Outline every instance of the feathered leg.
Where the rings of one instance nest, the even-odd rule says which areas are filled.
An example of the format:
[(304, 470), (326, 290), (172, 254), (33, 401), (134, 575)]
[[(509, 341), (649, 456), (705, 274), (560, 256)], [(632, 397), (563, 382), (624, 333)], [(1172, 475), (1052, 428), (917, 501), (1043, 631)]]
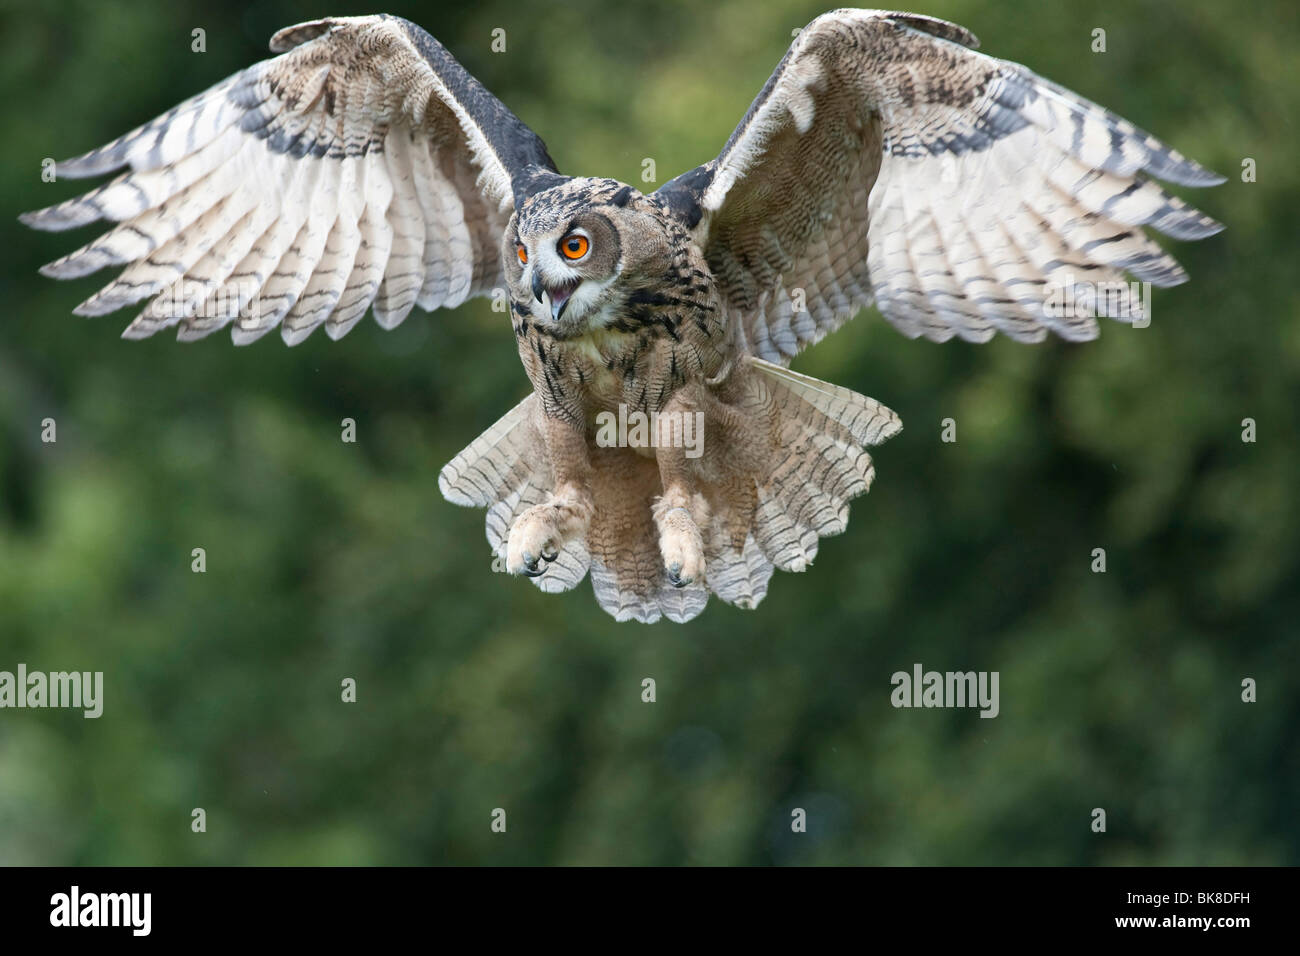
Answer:
[(656, 437), (656, 454), (663, 492), (654, 505), (652, 513), (659, 536), (659, 547), (669, 582), (676, 588), (683, 588), (695, 582), (705, 583), (705, 543), (701, 529), (710, 523), (706, 498), (695, 488), (695, 478), (683, 443), (680, 439), (688, 415), (693, 422), (698, 409), (694, 390), (688, 387), (680, 390), (671, 398), (660, 414)]
[(545, 564), (556, 560), (560, 552), (572, 541), (585, 538), (595, 511), (591, 488), (591, 467), (586, 436), (581, 429), (561, 420), (543, 416), (542, 430), (554, 480), (554, 490), (548, 500), (525, 511), (516, 519), (510, 531), (507, 547), (507, 570), (511, 573), (536, 577), (546, 572)]

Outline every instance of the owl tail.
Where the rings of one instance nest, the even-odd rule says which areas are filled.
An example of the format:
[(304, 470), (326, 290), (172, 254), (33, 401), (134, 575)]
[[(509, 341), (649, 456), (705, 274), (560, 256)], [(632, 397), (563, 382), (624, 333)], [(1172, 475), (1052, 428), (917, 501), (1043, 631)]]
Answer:
[[(773, 570), (804, 571), (816, 556), (819, 537), (841, 533), (847, 525), (849, 500), (868, 491), (875, 472), (865, 447), (881, 443), (902, 429), (897, 415), (871, 398), (758, 359), (748, 358), (749, 368), (727, 399), (742, 429), (715, 429), (698, 461), (697, 497), (692, 510), (705, 542), (706, 580), (678, 589), (665, 576), (652, 509), (662, 490), (657, 462), (627, 448), (591, 446), (595, 515), (585, 540), (571, 542), (533, 583), (550, 594), (573, 589), (590, 572), (596, 599), (619, 621), (691, 620), (705, 608), (710, 592), (739, 607), (753, 608), (764, 598)], [(542, 436), (540, 402), (531, 394), (446, 465), (439, 477), (440, 490), (451, 503), (488, 508), (486, 527), (489, 544), (503, 564), (510, 527), (525, 509), (548, 500), (553, 485)]]
[(792, 572), (806, 571), (816, 556), (820, 538), (841, 533), (847, 528), (850, 500), (868, 492), (874, 478), (874, 465), (865, 447), (879, 444), (901, 431), (900, 417), (879, 402), (850, 390), (753, 357), (746, 359), (753, 373), (742, 380), (740, 396), (731, 399), (748, 428), (722, 436), (735, 447), (709, 447), (715, 463), (701, 470), (714, 479), (702, 483), (709, 513), (705, 534), (708, 587), (723, 600), (744, 608), (754, 608), (765, 595), (774, 568)]

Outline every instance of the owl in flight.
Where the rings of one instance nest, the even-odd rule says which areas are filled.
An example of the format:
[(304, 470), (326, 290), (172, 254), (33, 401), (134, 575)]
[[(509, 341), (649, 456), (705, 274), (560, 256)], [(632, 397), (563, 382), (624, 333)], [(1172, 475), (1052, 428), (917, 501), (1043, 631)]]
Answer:
[(241, 72), (104, 147), (56, 166), (58, 177), (118, 176), (84, 195), (22, 217), (28, 226), (55, 231), (107, 220), (110, 231), (42, 270), (61, 279), (124, 265), (121, 275), (75, 310), (97, 316), (149, 299), (123, 336), (140, 339), (172, 326), (185, 342), (229, 326), (235, 344), (247, 344), (276, 328), (290, 346), (320, 327), (337, 340), (371, 310), (381, 327), (396, 327), (416, 305), (431, 311), (502, 290), (531, 393), (443, 468), (438, 487), (450, 502), (487, 508), (487, 539), (507, 568), (552, 593), (572, 589), (589, 573), (598, 603), (618, 619), (686, 621), (702, 612), (710, 593), (744, 608), (762, 600), (774, 568), (802, 572), (815, 557), (820, 537), (845, 530), (850, 499), (867, 492), (875, 473), (866, 449), (899, 432), (899, 417), (875, 400), (787, 369), (793, 356), (871, 304), (906, 336), (985, 342), (999, 332), (1023, 342), (1097, 337), (1096, 309), (1048, 307), (1061, 294), (1123, 286), (1124, 276), (1163, 287), (1187, 276), (1141, 227), (1190, 241), (1222, 228), (1153, 181), (1205, 187), (1224, 180), (1124, 120), (1017, 64), (976, 53), (977, 39), (962, 27), (923, 15), (846, 9), (824, 14), (802, 30), (717, 157), (647, 194), (619, 181), (561, 175), (541, 140), (422, 29), (398, 17), (329, 18), (288, 28), (271, 38), (272, 58)]

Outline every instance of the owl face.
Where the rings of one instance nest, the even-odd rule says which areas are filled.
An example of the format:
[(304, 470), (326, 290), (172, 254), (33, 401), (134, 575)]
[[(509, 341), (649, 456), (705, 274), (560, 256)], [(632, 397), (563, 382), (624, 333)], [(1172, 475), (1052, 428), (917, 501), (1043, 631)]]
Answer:
[(513, 298), (527, 304), (535, 320), (557, 337), (572, 337), (606, 325), (618, 317), (624, 277), (642, 272), (652, 261), (666, 255), (669, 237), (659, 220), (648, 211), (649, 201), (633, 187), (608, 179), (572, 179), (528, 199), (505, 230), (502, 253)]

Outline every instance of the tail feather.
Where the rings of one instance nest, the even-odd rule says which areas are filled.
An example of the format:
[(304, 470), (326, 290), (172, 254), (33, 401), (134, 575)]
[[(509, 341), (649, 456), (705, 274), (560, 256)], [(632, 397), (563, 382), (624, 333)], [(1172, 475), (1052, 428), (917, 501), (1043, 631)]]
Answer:
[(539, 428), (541, 410), (534, 394), (530, 394), (504, 415), (443, 468), (439, 476), (439, 489), (448, 501), (464, 506), (491, 507), (533, 478), (549, 489), (551, 483), (544, 441)]
[(708, 602), (709, 589), (698, 583), (677, 590), (666, 579), (658, 544), (658, 533), (652, 518), (652, 501), (662, 492), (657, 463), (628, 448), (592, 448), (593, 490), (595, 515), (586, 540), (591, 553), (592, 583), (598, 603), (619, 621), (633, 620), (651, 624), (663, 617), (675, 622), (685, 622), (701, 613)]
[(774, 564), (764, 552), (751, 532), (746, 536), (742, 549), (730, 553), (712, 552), (708, 553), (708, 587), (722, 600), (743, 609), (754, 609), (766, 595), (769, 582), (775, 570)]
[(802, 572), (816, 559), (819, 538), (844, 532), (848, 522), (848, 501), (868, 491), (874, 478), (874, 465), (864, 446), (879, 444), (902, 430), (898, 416), (880, 403), (855, 392), (758, 359), (750, 359), (778, 417), (781, 438), (773, 454), (773, 467), (757, 479), (759, 504), (754, 517), (754, 536), (767, 558), (784, 571)]
[[(590, 446), (595, 515), (584, 541), (570, 542), (533, 584), (550, 593), (571, 590), (589, 573), (598, 604), (618, 620), (687, 622), (703, 611), (711, 593), (736, 607), (753, 608), (765, 598), (773, 570), (804, 571), (816, 557), (819, 539), (846, 530), (850, 500), (869, 491), (875, 468), (864, 447), (882, 442), (902, 429), (897, 415), (871, 398), (758, 359), (748, 359), (727, 402), (742, 427), (715, 431), (698, 466), (698, 521), (705, 544), (706, 580), (678, 589), (667, 582), (652, 510), (662, 491), (658, 462), (631, 449)], [(453, 503), (487, 508), (486, 533), (494, 553), (504, 559), (510, 529), (523, 510), (546, 501), (554, 486), (541, 432), (541, 403), (531, 394), (452, 460), (439, 475), (440, 490)]]
[(748, 361), (773, 391), (784, 416), (801, 421), (829, 434), (837, 432), (828, 425), (834, 423), (847, 431), (858, 445), (877, 445), (900, 432), (902, 425), (898, 415), (877, 401), (846, 388), (805, 375), (752, 356)]
[(800, 523), (786, 511), (785, 506), (765, 493), (760, 493), (759, 506), (755, 516), (755, 536), (763, 552), (774, 565), (784, 571), (797, 573), (806, 570), (815, 558), (818, 550), (819, 537), (814, 530)]

